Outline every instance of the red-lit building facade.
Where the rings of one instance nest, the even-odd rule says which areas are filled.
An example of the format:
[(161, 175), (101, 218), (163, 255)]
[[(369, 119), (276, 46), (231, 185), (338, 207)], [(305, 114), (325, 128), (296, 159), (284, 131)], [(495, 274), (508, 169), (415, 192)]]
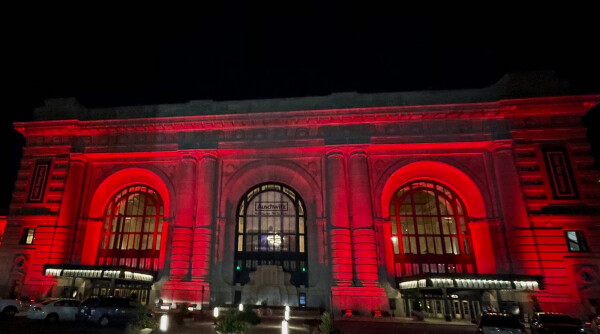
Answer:
[(502, 82), (487, 89), (441, 92), (365, 94), (345, 93), (322, 97), (223, 102), (193, 101), (186, 104), (109, 108), (85, 108), (72, 99), (50, 100), (35, 112), (35, 121), (14, 124), (27, 139), (0, 250), (0, 292), (3, 296), (114, 295), (136, 294), (142, 302), (188, 302), (209, 306), (242, 302), (332, 307), (337, 313), (348, 309), (364, 314), (379, 310), (405, 316), (419, 303), (429, 317), (468, 318), (490, 307), (531, 312), (535, 303), (545, 310), (585, 315), (600, 299), (600, 184), (581, 118), (600, 101), (599, 95), (510, 98)]

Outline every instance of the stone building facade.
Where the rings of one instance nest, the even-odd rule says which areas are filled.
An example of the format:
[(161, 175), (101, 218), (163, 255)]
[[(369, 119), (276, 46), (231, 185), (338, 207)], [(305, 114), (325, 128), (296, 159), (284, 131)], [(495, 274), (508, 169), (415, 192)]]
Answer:
[(581, 118), (600, 101), (599, 95), (507, 96), (512, 81), (506, 78), (485, 89), (453, 91), (368, 94), (343, 93), (320, 97), (220, 102), (194, 101), (183, 104), (88, 109), (73, 99), (49, 100), (35, 112), (35, 121), (14, 124), (27, 140), (0, 249), (0, 293), (4, 296), (135, 295), (143, 302), (185, 302), (208, 306), (243, 302), (331, 308), (338, 314), (347, 310), (363, 314), (380, 311), (400, 316), (420, 308), (430, 317), (468, 318), (491, 307), (530, 313), (538, 302), (542, 309), (583, 315), (600, 300), (600, 184)]

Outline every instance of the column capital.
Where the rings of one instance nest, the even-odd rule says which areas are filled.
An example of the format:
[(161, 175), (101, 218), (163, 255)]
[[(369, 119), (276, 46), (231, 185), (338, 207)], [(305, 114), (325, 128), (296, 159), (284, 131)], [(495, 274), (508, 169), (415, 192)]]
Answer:
[(491, 142), (487, 149), (492, 153), (503, 151), (512, 150), (513, 146), (513, 140), (498, 140)]
[(367, 156), (367, 152), (365, 148), (352, 148), (349, 152), (349, 156), (350, 158), (362, 156), (366, 157)]
[(199, 155), (201, 159), (208, 159), (215, 160), (215, 162), (218, 158), (218, 152), (216, 151), (202, 151), (204, 152), (199, 152), (198, 155)]
[(75, 162), (83, 164), (86, 164), (88, 160), (86, 158), (84, 154), (78, 153), (70, 153), (69, 155), (70, 163), (75, 163)]
[(326, 154), (325, 154), (327, 158), (344, 157), (344, 150), (340, 148), (327, 148), (326, 150)]
[(186, 160), (187, 161), (193, 160), (195, 162), (199, 161), (198, 160), (198, 156), (196, 152), (192, 151), (179, 151), (180, 157), (182, 161)]

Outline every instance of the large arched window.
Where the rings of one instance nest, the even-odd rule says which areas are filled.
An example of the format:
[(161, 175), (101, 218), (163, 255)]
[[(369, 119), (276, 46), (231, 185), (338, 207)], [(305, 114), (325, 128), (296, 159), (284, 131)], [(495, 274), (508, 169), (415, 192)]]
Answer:
[(258, 265), (275, 265), (282, 266), (284, 271), (291, 273), (291, 284), (298, 286), (302, 284), (307, 285), (306, 225), (304, 204), (297, 193), (284, 185), (270, 183), (257, 186), (246, 193), (241, 200), (237, 211), (236, 248), (234, 266), (235, 283), (247, 284), (249, 277), (249, 272), (256, 270)]
[(414, 181), (403, 186), (392, 198), (390, 205), (390, 212), (393, 248), (396, 276), (408, 276), (426, 273), (476, 273), (475, 260), (468, 225), (468, 215), (460, 198), (452, 191), (439, 183), (428, 181)]
[(163, 203), (157, 192), (151, 188), (141, 185), (132, 185), (118, 192), (108, 204), (104, 214), (97, 263), (99, 265), (118, 265), (154, 271), (158, 270), (163, 228)]

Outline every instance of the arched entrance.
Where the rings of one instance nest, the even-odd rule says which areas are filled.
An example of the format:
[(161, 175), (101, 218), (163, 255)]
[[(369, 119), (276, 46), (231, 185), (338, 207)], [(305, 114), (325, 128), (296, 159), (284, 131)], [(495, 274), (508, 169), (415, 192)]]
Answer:
[[(308, 286), (308, 267), (306, 243), (306, 215), (305, 206), (299, 195), (292, 189), (284, 185), (276, 183), (265, 183), (252, 188), (240, 200), (236, 213), (236, 230), (234, 260), (234, 283), (249, 286), (242, 291), (246, 296), (237, 295), (234, 299), (241, 299), (245, 302), (259, 302), (269, 299), (267, 302), (275, 304), (284, 303), (296, 304), (297, 295), (293, 287)], [(279, 291), (285, 291), (282, 295)]]

